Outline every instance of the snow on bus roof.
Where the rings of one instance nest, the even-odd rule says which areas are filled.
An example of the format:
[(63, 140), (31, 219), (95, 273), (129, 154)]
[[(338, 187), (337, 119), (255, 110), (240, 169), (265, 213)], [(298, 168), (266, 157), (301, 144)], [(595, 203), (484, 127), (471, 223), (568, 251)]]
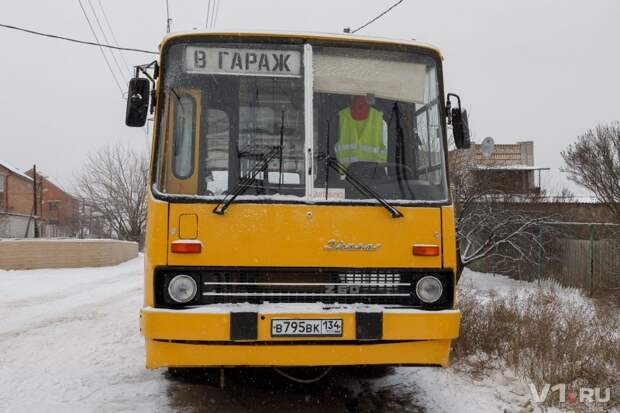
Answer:
[(19, 176), (32, 182), (32, 178), (19, 169), (1, 160), (0, 161), (0, 166), (4, 167), (5, 168), (14, 174)]

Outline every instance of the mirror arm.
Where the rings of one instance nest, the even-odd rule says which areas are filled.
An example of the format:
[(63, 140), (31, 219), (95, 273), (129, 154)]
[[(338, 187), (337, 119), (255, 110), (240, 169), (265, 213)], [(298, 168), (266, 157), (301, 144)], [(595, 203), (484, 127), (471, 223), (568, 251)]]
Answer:
[[(139, 73), (142, 72), (152, 83), (154, 88), (155, 84), (155, 79), (159, 78), (159, 65), (156, 59), (150, 63), (142, 65), (138, 65), (133, 68), (135, 68), (134, 77), (139, 77)], [(151, 68), (153, 69), (153, 76), (149, 75), (150, 74), (146, 71)]]
[[(149, 113), (153, 115), (156, 105), (156, 83), (155, 79), (157, 79), (159, 75), (159, 65), (156, 59), (150, 63), (143, 65), (138, 65), (133, 68), (135, 68), (134, 77), (139, 78), (141, 72), (151, 82), (152, 86), (150, 94), (150, 98)], [(153, 70), (153, 76), (150, 75), (147, 70), (150, 68), (154, 69)]]
[(135, 77), (139, 77), (139, 73), (141, 72), (150, 80), (154, 87), (155, 84), (155, 81), (153, 77), (146, 71), (146, 69), (141, 66), (135, 66)]

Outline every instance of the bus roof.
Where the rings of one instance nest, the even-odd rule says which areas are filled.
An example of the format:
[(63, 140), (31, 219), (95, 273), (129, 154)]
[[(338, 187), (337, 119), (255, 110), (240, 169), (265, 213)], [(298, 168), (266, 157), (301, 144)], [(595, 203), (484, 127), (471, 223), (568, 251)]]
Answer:
[(441, 51), (435, 46), (414, 40), (400, 39), (370, 36), (364, 36), (352, 34), (321, 33), (315, 32), (292, 32), (274, 31), (270, 32), (258, 31), (192, 31), (190, 32), (178, 32), (167, 35), (160, 44), (160, 48), (170, 40), (179, 37), (206, 36), (226, 36), (249, 37), (263, 37), (292, 38), (314, 40), (320, 40), (349, 42), (383, 44), (410, 46), (420, 47), (437, 53), (443, 59)]

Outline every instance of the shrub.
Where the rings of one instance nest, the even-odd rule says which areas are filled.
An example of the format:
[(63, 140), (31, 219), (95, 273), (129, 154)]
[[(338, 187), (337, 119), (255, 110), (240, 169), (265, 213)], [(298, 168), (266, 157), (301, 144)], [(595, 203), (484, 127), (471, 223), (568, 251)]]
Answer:
[[(565, 383), (568, 391), (584, 387), (611, 387), (612, 399), (606, 408), (620, 404), (620, 395), (613, 393), (620, 383), (620, 319), (617, 306), (609, 305), (597, 305), (574, 290), (567, 290), (550, 281), (539, 282), (537, 289), (516, 291), (505, 294), (481, 292), (462, 284), (459, 293), (459, 304), (462, 314), (460, 338), (454, 343), (453, 354), (455, 360), (474, 368), (474, 372), (481, 373), (490, 368), (510, 367), (522, 378), (537, 385)], [(557, 402), (557, 398), (549, 398), (548, 403)]]

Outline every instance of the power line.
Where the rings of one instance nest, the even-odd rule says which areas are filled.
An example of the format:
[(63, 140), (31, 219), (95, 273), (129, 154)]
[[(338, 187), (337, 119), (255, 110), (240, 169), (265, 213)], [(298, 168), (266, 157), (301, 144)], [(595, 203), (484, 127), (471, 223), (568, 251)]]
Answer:
[(382, 17), (400, 4), (405, 0), (399, 0), (394, 4), (384, 11), (371, 20), (354, 30), (350, 33), (355, 33), (359, 31), (373, 23)]
[(213, 23), (215, 23), (215, 8), (217, 5), (217, 0), (213, 0), (213, 7), (211, 10), (211, 22), (209, 25), (212, 29), (213, 27)]
[[(100, 21), (96, 11), (92, 4), (92, 0), (88, 0), (88, 3), (93, 14), (96, 22), (106, 43), (110, 43), (108, 39), (104, 29)], [(121, 80), (126, 83), (128, 83), (126, 76), (124, 74), (123, 70), (120, 65), (113, 50), (109, 50), (111, 56), (119, 72)], [(127, 71), (130, 73), (132, 71)]]
[(217, 17), (217, 11), (219, 7), (219, 0), (212, 0), (214, 1), (209, 0), (207, 8), (206, 20), (205, 25), (207, 29), (212, 28), (216, 25), (215, 24)]
[(222, 2), (219, 0), (217, 0), (217, 8), (215, 14), (215, 20), (214, 25), (215, 25), (219, 16), (220, 11)]
[(212, 27), (215, 27), (216, 22), (217, 18), (217, 12), (219, 8), (220, 2), (220, 0), (215, 0), (214, 11), (214, 15), (213, 20)]
[(212, 6), (211, 10), (210, 17), (209, 27), (212, 28), (213, 26), (213, 22), (215, 7), (217, 0), (213, 0), (212, 2)]
[[(106, 56), (102, 47), (99, 47), (101, 53), (110, 72), (120, 92), (122, 97), (124, 98), (124, 91), (119, 82), (108, 60), (107, 56)], [(78, 0), (78, 3), (82, 11), (90, 29), (97, 43), (100, 43), (95, 31), (82, 4), (81, 0)]]
[[(112, 38), (114, 42), (114, 45), (118, 46), (119, 44), (111, 25), (107, 16), (107, 14), (101, 2), (101, 0), (97, 0), (99, 6), (104, 18), (104, 20), (110, 32)], [(121, 58), (127, 71), (127, 72), (131, 73), (131, 69), (126, 60), (122, 51), (118, 51)]]
[(16, 26), (4, 24), (0, 23), (0, 27), (24, 32), (35, 35), (67, 41), (75, 43), (96, 46), (112, 49), (128, 51), (142, 53), (158, 55), (160, 53), (156, 52), (142, 49), (122, 47), (115, 46), (111, 45), (88, 41), (81, 40), (47, 33), (40, 32)]
[(208, 29), (209, 27), (210, 15), (212, 0), (208, 0), (206, 15), (205, 22), (205, 29)]

